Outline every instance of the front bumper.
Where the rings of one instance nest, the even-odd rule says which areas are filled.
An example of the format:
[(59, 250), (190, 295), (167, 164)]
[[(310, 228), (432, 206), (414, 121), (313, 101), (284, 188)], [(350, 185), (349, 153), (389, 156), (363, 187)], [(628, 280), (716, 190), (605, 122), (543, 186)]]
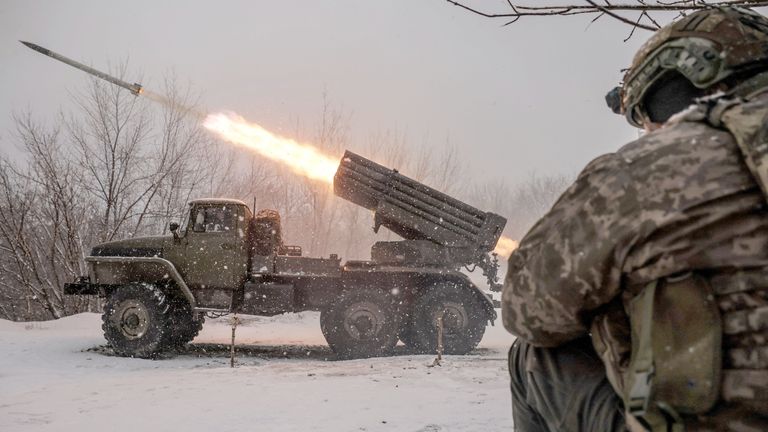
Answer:
[(90, 283), (89, 277), (79, 277), (75, 282), (69, 283), (64, 284), (64, 295), (97, 295), (100, 293), (101, 285)]

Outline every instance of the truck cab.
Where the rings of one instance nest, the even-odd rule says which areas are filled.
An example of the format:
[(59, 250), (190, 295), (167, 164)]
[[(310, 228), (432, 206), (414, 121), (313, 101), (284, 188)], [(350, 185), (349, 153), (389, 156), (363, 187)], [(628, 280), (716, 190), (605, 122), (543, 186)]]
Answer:
[(234, 292), (243, 285), (248, 275), (249, 253), (249, 228), (254, 215), (244, 202), (232, 199), (197, 199), (189, 203), (189, 211), (183, 224), (172, 228), (173, 239), (163, 251), (163, 256), (176, 267), (194, 296), (199, 307), (229, 309)]

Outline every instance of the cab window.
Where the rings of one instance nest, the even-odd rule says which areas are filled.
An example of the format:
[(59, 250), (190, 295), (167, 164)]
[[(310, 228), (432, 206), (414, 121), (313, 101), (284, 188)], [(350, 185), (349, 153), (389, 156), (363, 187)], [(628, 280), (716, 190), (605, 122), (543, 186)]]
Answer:
[(203, 233), (221, 233), (234, 232), (236, 228), (237, 214), (237, 209), (231, 205), (219, 205), (217, 206), (205, 206), (197, 207), (192, 210), (191, 219), (194, 232)]

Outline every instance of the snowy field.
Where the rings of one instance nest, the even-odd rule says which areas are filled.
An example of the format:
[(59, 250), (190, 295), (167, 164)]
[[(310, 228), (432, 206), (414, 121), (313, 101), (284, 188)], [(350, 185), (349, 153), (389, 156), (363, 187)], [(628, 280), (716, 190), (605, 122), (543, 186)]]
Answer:
[(497, 319), (496, 327), (489, 327), (478, 349), (468, 356), (446, 356), (441, 367), (429, 367), (435, 356), (404, 354), (393, 357), (336, 362), (319, 329), (319, 315), (313, 312), (268, 318), (246, 317), (237, 331), (237, 366), (230, 369), (228, 345), (231, 331), (226, 318), (208, 321), (200, 335), (184, 352), (157, 361), (114, 357), (104, 345), (99, 314), (83, 314), (52, 322), (18, 323), (0, 320), (0, 431), (133, 431), (335, 431), (493, 431), (512, 430), (505, 352), (512, 341)]

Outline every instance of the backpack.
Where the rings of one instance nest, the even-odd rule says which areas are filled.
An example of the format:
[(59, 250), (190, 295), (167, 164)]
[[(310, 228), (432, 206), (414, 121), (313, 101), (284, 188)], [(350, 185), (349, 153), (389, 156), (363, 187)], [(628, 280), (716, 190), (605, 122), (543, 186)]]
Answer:
[[(716, 296), (751, 290), (758, 286), (768, 287), (768, 270), (759, 270), (748, 274), (729, 275), (730, 283), (723, 278), (715, 282), (695, 273), (652, 281), (623, 306), (630, 317), (631, 339), (631, 357), (622, 377), (624, 385), (621, 393), (627, 416), (627, 425), (634, 431), (684, 431), (686, 426), (681, 416), (705, 414), (720, 401), (737, 401), (763, 414), (768, 410), (768, 371), (765, 367), (768, 347), (763, 348), (766, 352), (743, 349), (743, 363), (752, 365), (756, 369), (723, 370), (723, 333), (735, 335), (764, 332), (768, 329), (768, 307), (764, 306), (721, 317)], [(746, 165), (768, 201), (768, 97), (753, 97), (766, 89), (760, 85), (754, 93), (743, 98), (726, 95), (704, 99), (670, 121), (702, 121), (713, 127), (726, 130), (734, 137)]]

